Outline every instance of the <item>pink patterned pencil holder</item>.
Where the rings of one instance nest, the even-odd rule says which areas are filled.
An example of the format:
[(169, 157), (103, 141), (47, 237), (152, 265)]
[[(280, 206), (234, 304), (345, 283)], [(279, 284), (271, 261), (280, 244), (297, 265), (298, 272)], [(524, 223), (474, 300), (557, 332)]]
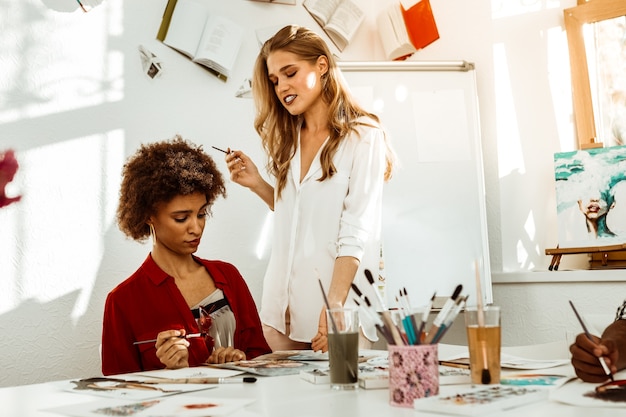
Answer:
[(424, 345), (388, 345), (389, 359), (389, 390), (390, 404), (394, 406), (413, 408), (414, 400), (439, 395), (438, 344), (426, 344)]

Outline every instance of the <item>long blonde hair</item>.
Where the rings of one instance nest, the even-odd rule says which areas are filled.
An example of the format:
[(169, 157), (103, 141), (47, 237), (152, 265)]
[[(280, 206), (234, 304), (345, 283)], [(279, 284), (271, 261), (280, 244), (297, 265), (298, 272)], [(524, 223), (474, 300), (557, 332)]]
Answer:
[[(262, 144), (268, 155), (268, 170), (276, 179), (276, 190), (278, 198), (286, 184), (290, 162), (295, 153), (298, 127), (301, 121), (299, 117), (291, 115), (283, 106), (275, 92), (275, 87), (268, 77), (267, 59), (271, 53), (280, 50), (292, 53), (313, 65), (321, 55), (328, 59), (328, 72), (322, 76), (322, 100), (329, 106), (328, 121), (330, 137), (320, 156), (322, 168), (322, 176), (317, 180), (322, 181), (332, 176), (336, 171), (332, 159), (341, 141), (349, 132), (356, 132), (356, 126), (364, 123), (356, 120), (365, 115), (378, 123), (379, 119), (376, 115), (365, 111), (352, 97), (332, 54), (323, 40), (314, 32), (306, 28), (294, 25), (290, 25), (281, 29), (263, 45), (255, 63), (252, 84), (252, 89), (256, 110), (254, 127), (261, 138)], [(394, 160), (394, 153), (387, 142), (387, 165), (384, 180), (391, 178)]]

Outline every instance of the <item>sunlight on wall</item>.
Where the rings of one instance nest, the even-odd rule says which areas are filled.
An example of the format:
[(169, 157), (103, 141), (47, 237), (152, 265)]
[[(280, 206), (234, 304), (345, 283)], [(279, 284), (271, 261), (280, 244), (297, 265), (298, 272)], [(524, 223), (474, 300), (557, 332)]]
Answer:
[(509, 77), (508, 61), (504, 44), (494, 44), (494, 81), (496, 96), (496, 116), (497, 124), (499, 176), (503, 177), (516, 170), (523, 174), (525, 169), (519, 134), (519, 129), (514, 102), (514, 97), (511, 87), (511, 81)]
[(560, 0), (492, 0), (492, 16), (494, 20), (511, 16), (514, 16), (528, 13), (537, 12), (547, 9), (561, 8), (563, 7)]
[[(518, 243), (517, 248), (518, 248), (517, 257), (518, 261), (523, 267), (527, 269), (533, 269), (536, 265), (529, 258), (529, 248), (523, 246)], [(526, 220), (524, 224), (524, 230), (525, 234), (531, 242), (536, 242), (536, 222), (533, 215), (533, 211), (530, 211)], [(538, 245), (535, 244), (536, 251), (539, 251)]]
[(570, 77), (568, 48), (563, 46), (567, 44), (566, 32), (560, 27), (555, 27), (546, 31), (547, 54), (548, 64), (548, 74), (556, 125), (558, 133), (561, 150), (573, 150), (577, 148), (576, 133), (574, 132), (572, 94), (571, 78)]
[[(0, 20), (3, 30), (0, 34), (0, 65), (3, 74), (0, 78), (0, 128), (7, 127), (0, 139), (0, 148), (15, 148), (20, 167), (10, 191), (24, 196), (20, 202), (0, 211), (2, 230), (0, 234), (0, 314), (13, 310), (28, 299), (44, 303), (73, 292), (79, 294), (72, 310), (72, 319), (77, 320), (86, 310), (104, 251), (104, 235), (114, 221), (120, 172), (124, 159), (124, 132), (120, 130), (99, 131), (97, 120), (87, 120), (82, 109), (96, 108), (104, 103), (121, 101), (124, 97), (123, 54), (111, 46), (111, 39), (122, 32), (122, 0), (109, 0), (106, 5), (85, 13), (78, 10), (72, 13), (63, 13), (48, 8), (39, 1), (4, 1)], [(75, 127), (84, 132), (84, 136), (69, 136)]]
[[(501, 207), (510, 207), (503, 218), (502, 235), (504, 241), (514, 242), (514, 246), (509, 245), (502, 253), (503, 270), (533, 269), (537, 267), (542, 241), (546, 236), (546, 225), (537, 213), (551, 202), (541, 203), (554, 194), (549, 188), (553, 174), (550, 169), (538, 168), (534, 154), (530, 153), (535, 143), (546, 145), (548, 152), (572, 148), (575, 144), (569, 64), (567, 41), (563, 23), (563, 1), (549, 0), (492, 0), (492, 17), (499, 31), (494, 35), (493, 52), (496, 132), (498, 175), (501, 185)], [(538, 88), (530, 101), (525, 95), (524, 88)], [(538, 184), (535, 188), (518, 189), (522, 183)], [(512, 199), (519, 200), (514, 206), (509, 203)], [(529, 30), (521, 31), (522, 25)], [(537, 126), (546, 126), (545, 131)]]
[[(504, 43), (494, 44), (494, 65), (497, 119), (498, 123), (498, 157), (500, 178), (516, 170), (523, 174), (525, 170), (521, 147), (518, 123), (514, 103), (515, 95), (510, 86), (514, 83), (509, 77), (508, 59)], [(562, 27), (554, 27), (545, 31), (543, 35), (546, 44), (547, 58), (547, 73), (553, 107), (561, 150), (574, 150), (576, 145), (575, 139), (572, 110), (571, 83), (569, 76), (569, 62), (566, 36)], [(511, 137), (513, 132), (516, 137)]]
[(124, 138), (121, 130), (63, 142), (19, 153), (20, 168), (15, 181), (23, 196), (19, 204), (14, 204), (11, 209), (0, 212), (0, 223), (12, 226), (8, 233), (3, 233), (0, 239), (0, 253), (11, 253), (10, 257), (0, 257), (0, 268), (3, 272), (3, 278), (0, 282), (0, 314), (14, 308), (24, 300), (31, 299), (46, 302), (79, 289), (79, 297), (72, 316), (75, 320), (83, 314), (87, 305), (104, 250), (103, 243), (104, 234), (114, 221), (120, 172), (124, 159)]
[[(0, 66), (3, 74), (0, 78), (0, 123), (64, 112), (123, 99), (122, 68), (120, 55), (108, 50), (110, 39), (110, 29), (120, 30), (121, 1), (108, 3), (106, 7), (100, 7), (88, 12), (60, 13), (47, 9), (41, 4), (10, 0), (0, 16), (0, 25), (3, 29), (0, 33)], [(82, 32), (86, 36), (75, 36)], [(36, 15), (39, 19), (33, 19), (32, 15)]]

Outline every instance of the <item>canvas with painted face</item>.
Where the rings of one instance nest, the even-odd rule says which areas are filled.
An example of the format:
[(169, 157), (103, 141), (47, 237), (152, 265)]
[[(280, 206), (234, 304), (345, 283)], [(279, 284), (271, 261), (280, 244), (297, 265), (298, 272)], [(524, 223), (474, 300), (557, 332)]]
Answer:
[(615, 147), (584, 149), (577, 151), (556, 153), (554, 157), (559, 248), (598, 247), (622, 244), (626, 243), (626, 146), (613, 146)]

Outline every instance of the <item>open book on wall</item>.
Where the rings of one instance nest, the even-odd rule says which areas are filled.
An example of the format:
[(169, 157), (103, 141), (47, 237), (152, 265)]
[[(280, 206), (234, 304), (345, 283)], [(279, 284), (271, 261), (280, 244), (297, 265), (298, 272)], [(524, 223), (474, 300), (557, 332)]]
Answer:
[(296, 4), (296, 0), (248, 0), (251, 1), (262, 2), (266, 3), (279, 4), (283, 4), (294, 5)]
[(234, 66), (238, 52), (243, 41), (244, 28), (228, 18), (212, 13), (205, 4), (194, 0), (168, 0), (157, 38), (170, 47), (189, 57), (192, 61), (204, 66), (220, 79), (226, 81)]
[(340, 51), (343, 51), (353, 38), (364, 19), (364, 11), (358, 7), (356, 3), (350, 0), (304, 0), (303, 5), (305, 8), (322, 28)]
[(420, 0), (407, 7), (399, 2), (390, 5), (377, 16), (377, 24), (383, 49), (387, 58), (391, 60), (403, 60), (411, 56), (418, 50), (427, 46), (440, 38), (429, 0)]

